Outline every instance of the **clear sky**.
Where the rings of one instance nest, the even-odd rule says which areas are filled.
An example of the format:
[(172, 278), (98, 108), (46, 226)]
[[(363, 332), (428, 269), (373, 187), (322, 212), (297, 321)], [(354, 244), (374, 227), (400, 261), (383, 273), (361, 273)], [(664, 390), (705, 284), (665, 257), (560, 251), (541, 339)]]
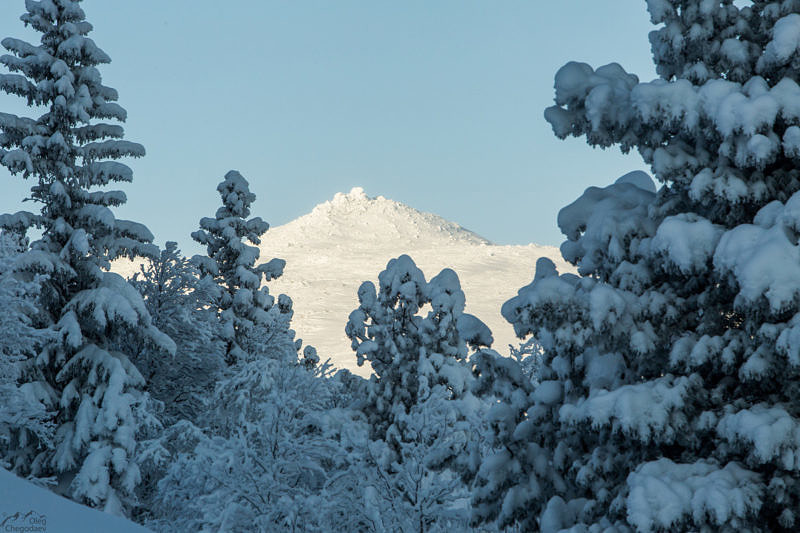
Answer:
[[(291, 1), (287, 0), (85, 0), (82, 5), (95, 29), (91, 36), (113, 59), (100, 69), (105, 83), (120, 91), (120, 104), (128, 110), (125, 138), (145, 144), (147, 157), (127, 162), (134, 170), (134, 184), (123, 184), (129, 201), (116, 215), (147, 224), (159, 242), (176, 239), (187, 254), (199, 251), (189, 237), (202, 216), (213, 216), (220, 200), (214, 188), (228, 169), (240, 170), (258, 197), (254, 211), (273, 226), (288, 222), (339, 192), (361, 185), (370, 196), (382, 195), (443, 216), (499, 244), (559, 244), (563, 239), (556, 225), (557, 212), (590, 185), (606, 185), (627, 171), (645, 168), (638, 154), (621, 155), (618, 150), (594, 150), (578, 139), (557, 140), (543, 117), (543, 109), (553, 102), (553, 74), (569, 59), (598, 66), (615, 61), (644, 80), (655, 78), (647, 35), (651, 28), (644, 0), (502, 0), (408, 0), (401, 2), (382, 0)], [(0, 36), (35, 37), (17, 18), (24, 10), (24, 0), (0, 1)], [(30, 185), (0, 169), (0, 212), (17, 211)], [(0, 94), (0, 111), (31, 115), (16, 98)]]

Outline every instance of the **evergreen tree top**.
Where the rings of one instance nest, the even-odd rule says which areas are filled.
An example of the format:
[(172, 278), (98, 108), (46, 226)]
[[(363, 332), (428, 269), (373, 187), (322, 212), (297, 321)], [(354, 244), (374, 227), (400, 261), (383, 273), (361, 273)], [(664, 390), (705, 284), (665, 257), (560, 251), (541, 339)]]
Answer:
[(114, 159), (144, 156), (145, 150), (140, 144), (123, 140), (124, 131), (120, 125), (103, 121), (125, 122), (126, 111), (117, 102), (117, 91), (103, 84), (97, 65), (110, 62), (110, 58), (87, 36), (92, 28), (76, 0), (28, 0), (26, 4), (27, 12), (20, 18), (42, 34), (40, 45), (34, 45), (15, 38), (2, 39), (2, 44), (10, 53), (0, 57), (0, 61), (10, 72), (0, 74), (0, 91), (21, 96), (31, 105), (43, 106), (46, 112), (34, 119), (0, 112), (0, 162), (12, 173), (35, 178), (37, 182), (31, 187), (31, 198), (42, 204), (41, 215), (23, 213), (3, 219), (3, 227), (38, 226), (44, 230), (42, 240), (33, 247), (59, 253), (67, 249), (71, 255), (90, 254), (99, 266), (107, 266), (109, 261), (120, 255), (152, 255), (158, 251), (147, 243), (154, 237), (143, 225), (116, 219), (109, 208), (126, 203), (126, 195), (120, 191), (90, 190), (94, 187), (132, 180), (132, 169)]

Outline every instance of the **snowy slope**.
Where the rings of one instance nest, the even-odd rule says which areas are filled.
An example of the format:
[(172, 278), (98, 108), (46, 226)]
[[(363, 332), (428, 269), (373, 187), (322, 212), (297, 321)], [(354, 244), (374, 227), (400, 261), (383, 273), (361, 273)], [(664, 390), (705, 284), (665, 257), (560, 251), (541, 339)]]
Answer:
[(536, 259), (543, 256), (551, 258), (562, 272), (575, 270), (563, 261), (557, 248), (549, 246), (499, 246), (441, 217), (420, 211), (383, 197), (369, 198), (361, 188), (354, 188), (349, 194), (337, 193), (332, 200), (316, 206), (312, 212), (282, 226), (271, 228), (264, 237), (261, 246), (261, 261), (279, 257), (287, 261), (284, 276), (269, 283), (271, 294), (285, 293), (293, 298), (295, 311), (293, 325), (299, 337), (317, 348), (322, 359), (329, 357), (337, 367), (349, 368), (363, 375), (368, 373), (367, 368), (358, 369), (344, 331), (349, 313), (358, 306), (357, 289), (362, 281), (371, 280), (377, 283), (377, 277), (390, 259), (404, 253), (410, 255), (429, 279), (448, 266), (459, 275), (467, 300), (467, 311), (481, 318), (492, 330), (497, 351), (508, 353), (508, 344), (517, 344), (512, 328), (500, 315), (501, 305), (532, 280)]
[(0, 531), (13, 531), (63, 533), (109, 532), (118, 533), (144, 533), (148, 530), (132, 522), (75, 503), (17, 477), (0, 467)]

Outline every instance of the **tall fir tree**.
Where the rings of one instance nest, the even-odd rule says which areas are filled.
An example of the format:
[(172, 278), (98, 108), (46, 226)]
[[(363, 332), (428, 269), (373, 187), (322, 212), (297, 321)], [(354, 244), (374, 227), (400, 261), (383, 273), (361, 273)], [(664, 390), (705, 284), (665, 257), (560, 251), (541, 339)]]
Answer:
[(292, 301), (287, 295), (280, 295), (277, 304), (262, 281), (269, 281), (282, 275), (285, 264), (284, 260), (275, 258), (266, 263), (255, 265), (260, 253), (257, 247), (261, 237), (270, 226), (259, 217), (250, 218), (250, 206), (256, 197), (249, 189), (249, 184), (239, 172), (231, 170), (217, 188), (224, 204), (218, 209), (214, 218), (204, 217), (200, 222), (201, 229), (192, 233), (192, 239), (207, 247), (207, 256), (197, 255), (193, 257), (202, 275), (216, 283), (215, 302), (223, 328), (223, 339), (226, 344), (225, 361), (232, 366), (253, 356), (255, 351), (277, 347), (272, 356), (284, 357), (286, 345), (294, 342), (289, 325), (292, 314)]
[(485, 460), (475, 492), (476, 522), (497, 521), (543, 531), (796, 531), (800, 524), (799, 438), (800, 432), (800, 263), (799, 234), (800, 76), (799, 64), (800, 2), (791, 1), (648, 0), (647, 5), (656, 30), (649, 34), (660, 79), (644, 84), (614, 63), (595, 70), (587, 64), (568, 63), (555, 75), (556, 104), (544, 113), (558, 137), (585, 136), (590, 145), (638, 150), (662, 186), (657, 192), (641, 173), (627, 175), (608, 187), (590, 189), (559, 213), (558, 224), (568, 239), (562, 246), (563, 256), (577, 266), (582, 277), (557, 273), (551, 264), (542, 264), (535, 280), (504, 306), (503, 313), (520, 335), (534, 334), (545, 348), (538, 387), (510, 399), (496, 435), (496, 452)]
[(126, 111), (116, 103), (117, 91), (102, 84), (97, 66), (111, 60), (87, 35), (92, 29), (78, 0), (29, 0), (21, 21), (43, 35), (38, 45), (7, 37), (1, 44), (12, 54), (0, 56), (0, 61), (11, 73), (0, 74), (0, 90), (23, 97), (29, 105), (44, 107), (44, 113), (36, 119), (0, 113), (0, 162), (13, 173), (33, 180), (30, 198), (42, 206), (39, 214), (24, 212), (0, 217), (0, 226), (17, 230), (37, 227), (42, 235), (15, 264), (20, 275), (46, 274), (39, 300), (52, 332), (52, 340), (44, 344), (34, 360), (41, 376), (40, 384), (47, 389), (56, 427), (54, 447), (41, 450), (29, 464), (30, 476), (57, 476), (58, 490), (79, 501), (121, 514), (140, 477), (135, 457), (137, 422), (134, 413), (142, 398), (143, 379), (129, 358), (133, 356), (115, 343), (115, 339), (132, 332), (168, 352), (175, 349), (170, 339), (155, 329), (139, 294), (119, 275), (107, 272), (111, 261), (119, 256), (156, 255), (151, 233), (141, 224), (116, 219), (110, 208), (127, 201), (122, 191), (100, 189), (110, 183), (132, 181), (132, 170), (115, 159), (144, 156), (143, 146), (123, 140), (123, 127), (103, 120), (125, 121)]

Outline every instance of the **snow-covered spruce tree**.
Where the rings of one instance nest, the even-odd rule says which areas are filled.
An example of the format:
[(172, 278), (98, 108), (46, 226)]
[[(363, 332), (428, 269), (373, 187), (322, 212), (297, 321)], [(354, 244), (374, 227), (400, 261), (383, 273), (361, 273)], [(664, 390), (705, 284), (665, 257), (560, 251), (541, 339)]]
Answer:
[(545, 348), (540, 386), (513, 405), (525, 411), (514, 429), (503, 437), (503, 451), (486, 459), (475, 496), (478, 521), (498, 520), (548, 532), (566, 529), (661, 531), (796, 531), (800, 525), (800, 312), (800, 178), (800, 72), (799, 68), (800, 2), (755, 1), (739, 8), (731, 1), (649, 0), (652, 22), (662, 25), (650, 35), (660, 79), (644, 84), (615, 64), (596, 69), (570, 62), (556, 74), (556, 104), (544, 113), (559, 137), (584, 135), (591, 145), (637, 149), (663, 186), (655, 194), (638, 175), (601, 189), (591, 188), (559, 214), (559, 225), (568, 239), (561, 248), (565, 258), (577, 265), (583, 278), (557, 274), (552, 265), (502, 309), (520, 335), (534, 334)]
[(42, 448), (52, 445), (53, 428), (46, 408), (47, 394), (31, 377), (38, 370), (30, 363), (38, 348), (46, 341), (47, 331), (34, 327), (38, 312), (34, 302), (39, 289), (38, 280), (22, 281), (15, 276), (13, 264), (26, 248), (25, 239), (8, 232), (0, 232), (0, 307), (3, 311), (0, 315), (0, 413), (0, 467), (22, 472), (27, 471), (30, 462)]
[[(214, 218), (204, 217), (200, 222), (201, 229), (192, 233), (192, 239), (207, 247), (207, 256), (195, 255), (193, 259), (203, 275), (215, 282), (218, 288), (214, 297), (223, 329), (223, 338), (226, 344), (225, 361), (232, 366), (273, 345), (278, 349), (272, 356), (280, 356), (286, 343), (293, 343), (293, 334), (289, 328), (292, 311), (292, 301), (287, 295), (280, 295), (277, 304), (262, 281), (269, 281), (282, 275), (286, 261), (277, 258), (256, 266), (259, 255), (260, 238), (270, 226), (259, 217), (250, 218), (250, 206), (256, 197), (249, 189), (249, 184), (239, 172), (231, 170), (217, 188), (224, 204), (218, 209)], [(244, 239), (254, 246), (246, 244)]]
[(0, 62), (12, 73), (0, 74), (0, 90), (25, 98), (29, 104), (42, 106), (45, 113), (36, 119), (0, 114), (0, 162), (12, 172), (34, 181), (30, 198), (42, 206), (39, 214), (24, 212), (0, 217), (0, 226), (18, 230), (37, 226), (43, 234), (14, 264), (20, 276), (45, 275), (39, 301), (53, 334), (34, 359), (41, 375), (40, 386), (47, 388), (56, 427), (54, 447), (41, 450), (22, 475), (57, 476), (58, 490), (77, 500), (114, 512), (123, 512), (123, 503), (140, 479), (135, 457), (137, 423), (133, 413), (140, 400), (144, 381), (124, 350), (112, 348), (115, 338), (135, 332), (168, 352), (175, 345), (153, 326), (139, 294), (122, 277), (105, 271), (115, 257), (155, 254), (150, 232), (140, 224), (116, 219), (110, 208), (125, 203), (125, 193), (99, 189), (112, 182), (132, 180), (131, 169), (114, 160), (124, 156), (144, 156), (143, 146), (122, 140), (123, 127), (102, 120), (125, 121), (126, 111), (115, 102), (118, 92), (102, 84), (97, 65), (111, 61), (87, 35), (92, 28), (76, 0), (29, 0), (22, 21), (43, 35), (38, 46), (10, 37), (1, 42), (11, 54), (0, 57)]
[[(479, 523), (497, 520), (501, 528), (516, 523), (524, 530), (550, 527), (533, 506), (546, 504), (553, 491), (564, 487), (564, 475), (559, 469), (571, 469), (585, 448), (584, 439), (595, 438), (594, 434), (559, 422), (560, 410), (567, 392), (580, 401), (592, 387), (602, 390), (618, 387), (626, 376), (634, 383), (641, 374), (638, 370), (628, 371), (619, 368), (634, 342), (642, 343), (644, 325), (637, 324), (627, 304), (626, 294), (618, 294), (604, 285), (594, 291), (595, 280), (570, 274), (559, 275), (550, 259), (542, 258), (537, 262), (534, 281), (503, 306), (503, 313), (521, 337), (533, 332), (544, 349), (536, 386), (525, 376), (522, 366), (515, 360), (484, 355), (476, 361), (476, 395), (501, 400), (490, 409), (489, 418), (494, 434), (493, 451), (484, 460), (474, 485), (473, 498), (473, 520)], [(575, 226), (585, 228), (581, 244), (589, 250), (585, 257), (604, 258), (603, 244), (611, 238), (631, 242), (647, 229), (647, 206), (654, 198), (652, 182), (645, 173), (631, 173), (606, 189), (589, 188), (579, 201), (561, 211), (559, 221), (573, 217)], [(610, 435), (601, 433), (596, 440), (608, 443), (610, 455), (599, 455), (609, 472), (619, 472), (624, 483), (626, 456), (622, 455)], [(615, 436), (622, 441), (631, 438), (627, 431)], [(643, 423), (643, 435), (648, 439), (651, 428)], [(643, 410), (655, 410), (657, 405), (640, 405)], [(603, 501), (599, 505), (610, 506), (610, 501)], [(593, 471), (586, 467), (582, 475)]]
[(182, 419), (198, 423), (197, 417), (202, 407), (202, 398), (208, 396), (213, 390), (223, 364), (218, 321), (215, 313), (211, 307), (215, 288), (199, 278), (198, 270), (180, 251), (174, 241), (168, 241), (158, 257), (147, 259), (129, 281), (142, 296), (153, 323), (162, 332), (168, 335), (176, 344), (175, 357), (164, 357), (163, 353), (146, 345), (137, 348), (139, 355), (134, 362), (147, 381), (146, 389), (152, 398), (164, 404), (163, 424), (172, 424)]
[[(367, 385), (368, 397), (363, 409), (369, 425), (373, 442), (368, 448), (367, 467), (372, 469), (374, 482), (369, 489), (375, 513), (373, 520), (389, 530), (421, 531), (454, 525), (454, 501), (464, 496), (464, 486), (458, 476), (472, 469), (469, 442), (471, 433), (469, 412), (475, 409), (475, 403), (469, 392), (470, 373), (467, 365), (468, 343), (474, 347), (491, 344), (491, 334), (488, 328), (474, 316), (464, 313), (465, 299), (456, 273), (447, 268), (428, 282), (409, 256), (404, 255), (389, 261), (385, 270), (379, 274), (378, 289), (370, 282), (363, 283), (358, 292), (360, 307), (351, 313), (346, 330), (360, 365), (370, 362), (374, 373)], [(424, 305), (430, 305), (430, 310), (425, 317), (417, 314)]]

